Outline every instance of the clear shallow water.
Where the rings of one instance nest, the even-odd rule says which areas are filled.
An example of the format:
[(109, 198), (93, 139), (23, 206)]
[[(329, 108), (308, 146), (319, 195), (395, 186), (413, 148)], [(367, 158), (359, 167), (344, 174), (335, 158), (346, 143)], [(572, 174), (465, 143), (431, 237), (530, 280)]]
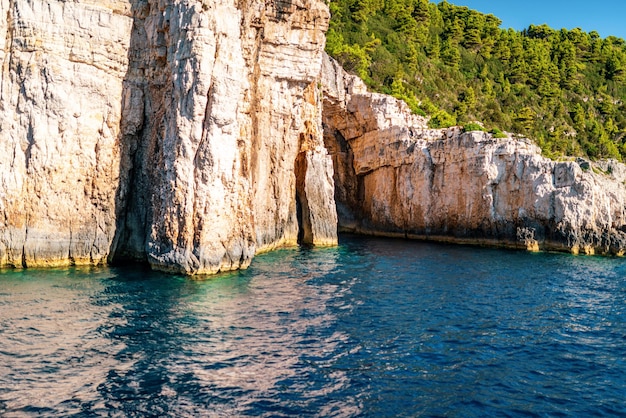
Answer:
[(368, 238), (343, 237), (340, 248), (319, 250), (285, 250), (257, 257), (249, 270), (200, 281), (129, 268), (75, 269), (0, 273), (0, 416), (374, 416), (626, 416), (626, 260), (530, 253)]

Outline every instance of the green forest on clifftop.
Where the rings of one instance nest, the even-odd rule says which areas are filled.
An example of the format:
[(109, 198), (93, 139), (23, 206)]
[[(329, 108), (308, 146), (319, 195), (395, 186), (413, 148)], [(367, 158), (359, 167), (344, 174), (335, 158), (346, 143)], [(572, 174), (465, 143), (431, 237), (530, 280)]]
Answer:
[(430, 116), (430, 126), (434, 128), (468, 124), (478, 121), (497, 134), (499, 129), (522, 134), (535, 140), (545, 155), (553, 158), (565, 155), (626, 160), (626, 43), (622, 38), (610, 37), (603, 39), (594, 31), (587, 33), (579, 29), (555, 30), (545, 25), (529, 27), (522, 31), (500, 29), (501, 21), (496, 17), (444, 2), (437, 4), (424, 0), (330, 0), (332, 17), (327, 37), (327, 52), (341, 63), (346, 70), (360, 76), (372, 90), (389, 94), (406, 101), (414, 112)]

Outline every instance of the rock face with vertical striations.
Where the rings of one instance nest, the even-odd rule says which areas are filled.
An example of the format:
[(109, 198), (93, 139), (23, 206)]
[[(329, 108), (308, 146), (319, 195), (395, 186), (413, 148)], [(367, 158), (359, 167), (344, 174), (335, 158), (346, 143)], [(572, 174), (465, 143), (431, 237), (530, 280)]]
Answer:
[(98, 263), (106, 260), (115, 231), (115, 197), (119, 176), (119, 131), (121, 116), (122, 81), (128, 69), (128, 49), (132, 22), (129, 3), (125, 1), (104, 1), (74, 2), (35, 0), (0, 0), (0, 38), (4, 40), (4, 47), (0, 49), (2, 72), (0, 99), (0, 266), (45, 266)]
[(410, 114), (405, 104), (388, 96), (368, 93), (359, 79), (346, 73), (332, 60), (326, 57), (323, 65), (325, 142), (334, 160), (336, 192), (340, 228), (370, 234), (496, 245), (519, 248), (622, 255), (626, 250), (626, 165), (612, 161), (593, 164), (585, 161), (555, 162), (541, 156), (539, 148), (526, 139), (507, 138), (497, 139), (484, 132), (462, 133), (459, 129), (433, 130), (427, 128), (425, 119)]
[(109, 260), (147, 260), (154, 268), (188, 274), (205, 274), (246, 267), (255, 253), (288, 244), (332, 245), (336, 243), (336, 216), (333, 198), (332, 165), (323, 145), (318, 80), (328, 16), (327, 6), (318, 0), (288, 1), (127, 0), (123, 1), (0, 0), (0, 29), (6, 40), (0, 57), (3, 67), (0, 106), (0, 265), (17, 267), (99, 263)]

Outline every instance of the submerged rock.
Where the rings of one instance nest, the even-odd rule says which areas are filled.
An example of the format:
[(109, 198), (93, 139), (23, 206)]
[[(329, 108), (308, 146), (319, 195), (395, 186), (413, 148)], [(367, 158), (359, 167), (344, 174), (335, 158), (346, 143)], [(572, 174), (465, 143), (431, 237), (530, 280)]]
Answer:
[(407, 106), (391, 97), (368, 93), (360, 80), (346, 73), (331, 59), (325, 58), (323, 71), (325, 144), (333, 157), (340, 229), (362, 233), (503, 246), (535, 250), (547, 250), (622, 255), (626, 249), (626, 166), (614, 161), (594, 165), (593, 170), (579, 161), (553, 161), (541, 156), (540, 149), (529, 140), (522, 138), (495, 138), (484, 132), (463, 132), (457, 128), (442, 130), (428, 130), (425, 119), (411, 114)]

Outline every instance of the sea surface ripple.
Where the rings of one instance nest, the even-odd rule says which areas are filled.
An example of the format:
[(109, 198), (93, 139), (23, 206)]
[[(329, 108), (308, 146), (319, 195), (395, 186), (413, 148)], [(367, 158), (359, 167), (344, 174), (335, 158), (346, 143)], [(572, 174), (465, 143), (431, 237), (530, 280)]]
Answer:
[(338, 248), (283, 250), (257, 257), (248, 270), (200, 280), (171, 276), (136, 267), (9, 271), (0, 272), (0, 416), (7, 417), (147, 417), (232, 417), (255, 416), (267, 417), (552, 416), (626, 416), (626, 259), (531, 253), (384, 239), (343, 236)]

